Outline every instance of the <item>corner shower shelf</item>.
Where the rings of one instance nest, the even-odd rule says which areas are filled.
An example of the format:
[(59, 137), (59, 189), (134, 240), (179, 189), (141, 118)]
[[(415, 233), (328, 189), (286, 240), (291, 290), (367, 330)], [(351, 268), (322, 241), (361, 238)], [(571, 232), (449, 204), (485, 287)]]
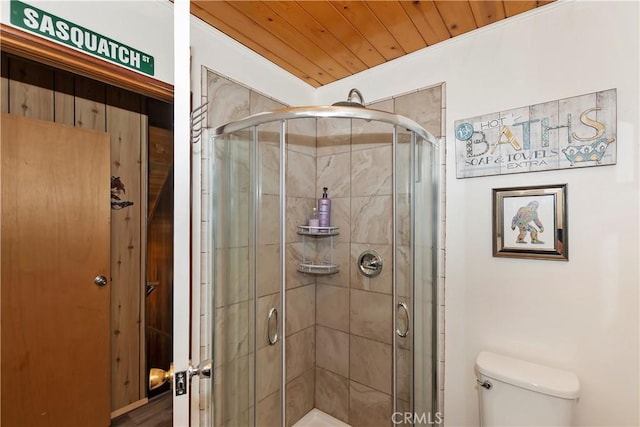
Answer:
[[(298, 265), (297, 270), (303, 273), (319, 275), (329, 275), (339, 272), (339, 265), (333, 262), (333, 237), (339, 234), (338, 229), (340, 227), (332, 227), (298, 226), (297, 233), (303, 236), (303, 259)], [(317, 237), (329, 237), (329, 259), (317, 262), (308, 261), (306, 257), (306, 236)]]
[(320, 237), (334, 236), (339, 234), (338, 229), (340, 228), (338, 227), (302, 226), (298, 226), (297, 234), (304, 235)]

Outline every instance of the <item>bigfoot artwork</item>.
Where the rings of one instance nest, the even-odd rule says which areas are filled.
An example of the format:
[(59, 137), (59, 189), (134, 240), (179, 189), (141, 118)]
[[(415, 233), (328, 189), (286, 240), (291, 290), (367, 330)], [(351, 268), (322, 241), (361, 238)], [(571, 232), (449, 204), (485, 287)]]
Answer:
[[(519, 232), (516, 243), (526, 243), (524, 239), (529, 231), (530, 234), (532, 244), (544, 244), (543, 241), (538, 240), (538, 232), (543, 233), (544, 228), (538, 217), (537, 209), (539, 205), (538, 201), (533, 201), (524, 206), (519, 208), (512, 220), (511, 229), (514, 230), (518, 226)], [(531, 224), (532, 221), (538, 229)]]

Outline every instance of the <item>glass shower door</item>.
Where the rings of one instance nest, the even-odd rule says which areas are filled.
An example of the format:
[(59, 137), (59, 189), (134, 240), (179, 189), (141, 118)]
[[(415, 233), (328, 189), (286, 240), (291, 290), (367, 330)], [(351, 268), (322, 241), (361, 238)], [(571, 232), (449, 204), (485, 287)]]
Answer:
[(394, 252), (395, 264), (394, 277), (395, 335), (394, 358), (395, 406), (394, 423), (406, 425), (433, 425), (439, 423), (435, 403), (436, 359), (435, 348), (436, 315), (433, 308), (436, 289), (437, 225), (437, 165), (434, 145), (412, 133), (398, 129), (395, 159), (395, 221)]
[(214, 140), (214, 164), (212, 180), (214, 187), (212, 217), (214, 221), (213, 254), (214, 258), (212, 312), (211, 332), (214, 345), (213, 426), (280, 426), (282, 418), (281, 410), (282, 346), (280, 248), (279, 240), (280, 160), (277, 130), (270, 129), (268, 124), (225, 135)]

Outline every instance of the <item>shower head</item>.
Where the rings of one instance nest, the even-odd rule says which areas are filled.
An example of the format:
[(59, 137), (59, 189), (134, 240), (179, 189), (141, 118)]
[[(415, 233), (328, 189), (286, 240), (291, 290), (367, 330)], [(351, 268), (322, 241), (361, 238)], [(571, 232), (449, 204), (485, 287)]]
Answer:
[[(332, 106), (343, 106), (354, 107), (365, 108), (364, 99), (362, 95), (358, 89), (352, 88), (349, 93), (346, 101), (342, 101), (332, 104)], [(359, 102), (353, 101), (354, 95), (358, 96), (357, 97)]]

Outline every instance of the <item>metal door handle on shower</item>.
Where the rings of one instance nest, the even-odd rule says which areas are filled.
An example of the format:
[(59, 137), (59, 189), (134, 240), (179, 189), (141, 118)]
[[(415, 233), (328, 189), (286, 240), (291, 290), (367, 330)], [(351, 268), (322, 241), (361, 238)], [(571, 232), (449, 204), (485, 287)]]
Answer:
[[(278, 310), (274, 307), (269, 310), (267, 321), (267, 340), (269, 345), (275, 345), (278, 340)], [(272, 318), (275, 318), (274, 326), (272, 329)], [(271, 331), (275, 331), (272, 333)]]
[(405, 313), (406, 317), (406, 329), (402, 332), (399, 327), (398, 329), (397, 327), (396, 332), (398, 336), (403, 338), (407, 336), (409, 332), (410, 318), (408, 308), (405, 302), (398, 302), (397, 307), (398, 309), (402, 309)]

